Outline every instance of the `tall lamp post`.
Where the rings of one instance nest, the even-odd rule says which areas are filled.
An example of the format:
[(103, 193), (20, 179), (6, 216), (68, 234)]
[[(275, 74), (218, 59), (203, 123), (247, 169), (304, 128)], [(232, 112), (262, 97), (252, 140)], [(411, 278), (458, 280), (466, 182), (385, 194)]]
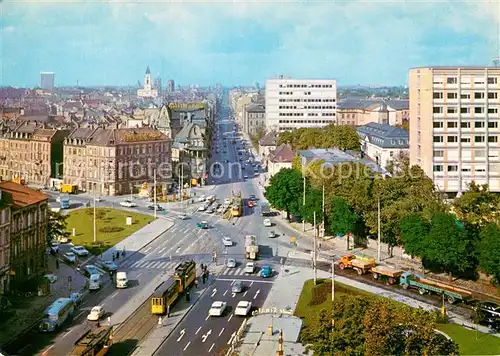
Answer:
[(157, 182), (156, 177), (156, 169), (155, 167), (153, 174), (154, 172), (154, 218), (157, 219), (157, 197), (156, 186)]

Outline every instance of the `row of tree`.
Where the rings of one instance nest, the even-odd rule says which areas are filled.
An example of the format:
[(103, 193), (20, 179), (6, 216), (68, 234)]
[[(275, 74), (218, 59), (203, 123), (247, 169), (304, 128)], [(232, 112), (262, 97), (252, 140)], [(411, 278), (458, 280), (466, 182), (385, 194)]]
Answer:
[[(390, 255), (394, 246), (403, 246), (408, 253), (421, 258), (425, 267), (462, 276), (476, 276), (477, 267), (500, 282), (500, 245), (498, 219), (500, 200), (497, 195), (488, 192), (487, 187), (471, 184), (469, 190), (451, 204), (435, 189), (433, 183), (418, 166), (410, 166), (407, 158), (403, 157), (390, 166), (392, 176), (383, 177), (356, 163), (327, 167), (319, 160), (303, 166), (297, 158), (290, 169), (283, 169), (271, 178), (265, 196), (273, 207), (286, 212), (289, 219), (291, 215), (312, 224), (315, 211), (318, 224), (324, 220), (326, 232), (335, 235), (343, 235), (350, 232), (361, 238), (377, 234), (378, 226), (378, 207), (380, 203), (381, 233), (383, 242), (387, 243)], [(305, 206), (303, 200), (304, 176), (306, 180)], [(325, 194), (325, 213), (323, 217), (323, 186)]]
[(321, 128), (302, 128), (290, 131), (280, 133), (277, 144), (280, 145), (283, 143), (289, 143), (294, 150), (300, 150), (314, 148), (327, 148), (336, 147), (343, 150), (360, 150), (360, 140), (355, 128), (350, 126), (329, 124), (328, 126)]
[(460, 352), (457, 343), (435, 332), (436, 322), (436, 316), (426, 311), (397, 304), (385, 299), (369, 297), (344, 296), (333, 304), (333, 308), (329, 310), (325, 309), (321, 310), (320, 317), (311, 324), (306, 326), (301, 333), (301, 343), (309, 345), (316, 355), (456, 355)]

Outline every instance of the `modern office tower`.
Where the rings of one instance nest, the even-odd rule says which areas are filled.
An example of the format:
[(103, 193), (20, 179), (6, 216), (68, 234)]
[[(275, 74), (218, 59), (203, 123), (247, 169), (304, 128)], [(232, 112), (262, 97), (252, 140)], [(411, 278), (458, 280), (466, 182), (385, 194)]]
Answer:
[(54, 88), (54, 80), (55, 74), (52, 72), (41, 72), (40, 75), (40, 86), (42, 90), (53, 90)]

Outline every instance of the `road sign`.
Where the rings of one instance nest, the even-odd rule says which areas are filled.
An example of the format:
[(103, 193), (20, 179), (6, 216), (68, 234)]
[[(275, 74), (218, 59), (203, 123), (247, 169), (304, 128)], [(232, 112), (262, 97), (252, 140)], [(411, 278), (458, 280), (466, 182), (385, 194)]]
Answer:
[(296, 238), (294, 237), (290, 237), (290, 243), (292, 244), (296, 242)]

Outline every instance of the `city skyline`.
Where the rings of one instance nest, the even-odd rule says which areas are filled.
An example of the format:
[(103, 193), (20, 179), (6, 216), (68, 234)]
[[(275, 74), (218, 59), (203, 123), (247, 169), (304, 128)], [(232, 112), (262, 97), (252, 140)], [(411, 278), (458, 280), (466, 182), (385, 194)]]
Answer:
[(127, 86), (142, 82), (145, 69), (149, 64), (153, 78), (159, 75), (164, 82), (172, 78), (181, 85), (192, 84), (209, 85), (220, 82), (227, 86), (259, 83), (281, 74), (299, 79), (329, 78), (337, 80), (339, 85), (403, 85), (407, 83), (408, 71), (410, 67), (444, 65), (490, 65), (492, 58), (499, 57), (499, 4), (493, 1), (471, 2), (408, 3), (371, 1), (298, 3), (294, 1), (259, 3), (252, 2), (206, 3), (157, 2), (144, 4), (119, 2), (83, 3), (79, 1), (36, 4), (2, 2), (2, 31), (1, 86), (37, 86), (40, 71), (51, 71), (57, 74), (56, 86), (73, 85), (112, 85)]

